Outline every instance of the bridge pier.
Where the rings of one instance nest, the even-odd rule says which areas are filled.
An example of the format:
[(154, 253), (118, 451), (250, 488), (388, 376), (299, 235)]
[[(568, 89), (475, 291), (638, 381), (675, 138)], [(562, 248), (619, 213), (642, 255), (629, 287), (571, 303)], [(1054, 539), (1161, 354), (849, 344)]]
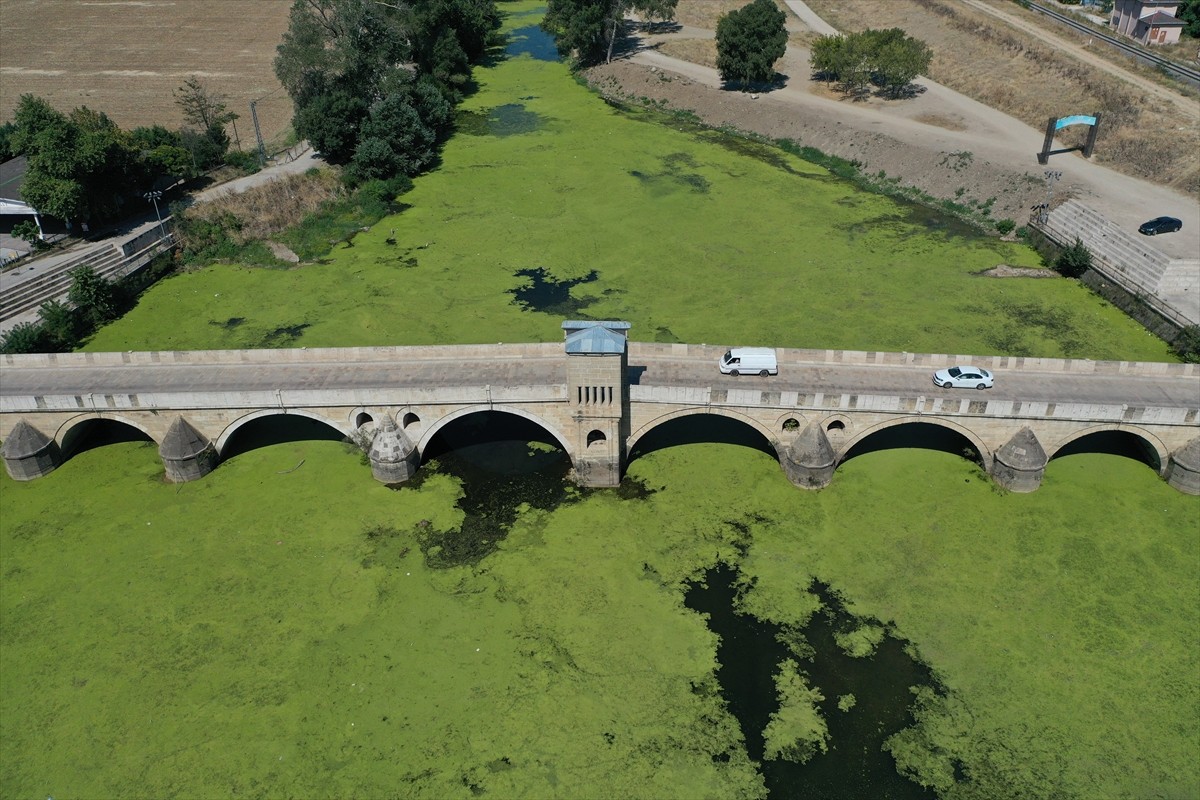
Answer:
[(0, 448), (6, 471), (16, 481), (28, 481), (49, 474), (58, 466), (61, 460), (61, 452), (56, 442), (21, 418), (16, 424)]
[(1048, 457), (1037, 437), (1029, 427), (1024, 427), (995, 453), (991, 470), (991, 475), (996, 482), (1010, 491), (1021, 493), (1033, 492), (1040, 487)]
[(1184, 493), (1192, 495), (1200, 495), (1200, 437), (1196, 437), (1183, 447), (1171, 454), (1165, 476), (1169, 485)]
[(836, 455), (820, 423), (811, 421), (793, 443), (788, 446), (780, 449), (780, 462), (789, 480), (797, 487), (808, 489), (818, 489), (826, 487), (831, 483), (836, 465)]
[(390, 414), (384, 414), (379, 428), (374, 435), (368, 454), (373, 476), (376, 480), (386, 484), (402, 483), (412, 477), (419, 465), (420, 457), (416, 447), (399, 427)]
[(180, 415), (171, 424), (159, 448), (159, 454), (164, 466), (166, 479), (172, 483), (182, 483), (200, 479), (210, 473), (215, 467), (219, 460), (213, 443)]

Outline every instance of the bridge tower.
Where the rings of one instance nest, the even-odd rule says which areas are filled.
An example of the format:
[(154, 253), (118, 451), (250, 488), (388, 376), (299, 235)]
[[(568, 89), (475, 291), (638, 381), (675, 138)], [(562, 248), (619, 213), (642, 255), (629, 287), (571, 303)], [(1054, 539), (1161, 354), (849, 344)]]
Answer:
[(620, 483), (625, 456), (625, 443), (629, 434), (629, 397), (626, 371), (628, 360), (627, 333), (631, 323), (616, 321), (567, 321), (562, 324), (565, 337), (569, 414), (575, 424), (574, 437), (576, 482), (583, 487), (615, 487)]

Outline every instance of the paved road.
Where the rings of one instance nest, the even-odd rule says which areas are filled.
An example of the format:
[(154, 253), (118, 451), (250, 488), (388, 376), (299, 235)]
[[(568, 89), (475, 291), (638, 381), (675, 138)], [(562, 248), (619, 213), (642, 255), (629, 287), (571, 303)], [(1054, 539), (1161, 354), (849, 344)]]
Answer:
[[(510, 358), (500, 356), (483, 359), (458, 359), (407, 361), (356, 361), (271, 364), (168, 365), (49, 368), (4, 367), (0, 384), (0, 398), (46, 395), (139, 394), (205, 391), (241, 392), (313, 390), (412, 389), (483, 386), (563, 385), (566, 377), (566, 356)], [(789, 391), (804, 393), (894, 395), (1045, 402), (1200, 408), (1200, 377), (1092, 375), (1014, 370), (997, 370), (996, 387), (990, 390), (949, 390), (933, 386), (930, 367), (832, 365), (782, 361), (779, 376), (720, 376), (714, 359), (692, 357), (630, 359), (630, 381), (640, 386), (652, 386)]]

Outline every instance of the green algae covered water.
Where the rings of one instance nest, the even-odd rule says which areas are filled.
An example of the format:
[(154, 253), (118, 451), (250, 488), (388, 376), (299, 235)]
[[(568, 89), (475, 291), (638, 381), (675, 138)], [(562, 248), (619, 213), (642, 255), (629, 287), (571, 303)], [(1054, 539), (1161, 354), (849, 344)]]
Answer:
[[(858, 452), (818, 494), (792, 488), (774, 459), (726, 429), (668, 431), (636, 452), (620, 490), (580, 491), (564, 481), (566, 462), (533, 431), (466, 417), (433, 443), (417, 480), (394, 490), (375, 483), (353, 447), (265, 421), (204, 481), (167, 486), (153, 444), (100, 429), (55, 473), (27, 485), (0, 475), (0, 797), (97, 797), (758, 798), (872, 796), (966, 798), (1193, 797), (1200, 793), (1197, 656), (1200, 651), (1200, 499), (1172, 491), (1145, 464), (1118, 454), (1070, 453), (1049, 463), (1043, 487), (1029, 496), (1002, 493), (962, 454), (909, 446)], [(971, 352), (1005, 353), (1162, 358), (1166, 348), (1069, 281), (983, 281), (972, 274), (997, 263), (1036, 264), (1029, 250), (923, 222), (892, 202), (858, 193), (816, 168), (757, 145), (618, 113), (572, 82), (563, 64), (514, 49), (484, 71), (438, 171), (419, 180), (403, 211), (320, 263), (285, 272), (222, 265), (171, 279), (148, 293), (132, 315), (99, 333), (89, 348), (244, 347), (277, 330), (295, 331), (297, 346), (556, 340), (561, 310), (630, 320), (649, 339)], [(978, 298), (980, 313), (958, 319), (933, 307), (933, 285)], [(534, 5), (511, 3), (508, 27), (538, 48)], [(738, 673), (733, 648), (754, 630), (752, 673)], [(761, 291), (735, 294), (751, 270)]]

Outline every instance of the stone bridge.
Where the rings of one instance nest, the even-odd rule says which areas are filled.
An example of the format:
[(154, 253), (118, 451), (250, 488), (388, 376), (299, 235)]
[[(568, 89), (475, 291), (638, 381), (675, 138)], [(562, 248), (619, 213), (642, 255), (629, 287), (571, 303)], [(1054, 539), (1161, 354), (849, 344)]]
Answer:
[[(1102, 435), (1121, 437), (1156, 472), (1181, 491), (1200, 495), (1200, 365), (849, 351), (780, 349), (778, 376), (721, 376), (715, 366), (724, 346), (627, 342), (627, 323), (564, 323), (565, 343), (225, 351), (89, 353), (0, 356), (0, 452), (10, 476), (23, 481), (46, 474), (72, 454), (98, 419), (129, 426), (157, 443), (168, 481), (200, 479), (218, 463), (237, 431), (264, 417), (295, 415), (311, 418), (368, 448), (374, 476), (389, 484), (412, 476), (434, 437), (457, 421), (479, 412), (504, 412), (537, 424), (570, 458), (580, 485), (617, 486), (629, 458), (653, 448), (655, 437), (696, 416), (716, 416), (777, 457), (792, 483), (814, 489), (828, 485), (838, 464), (889, 429), (903, 427), (919, 445), (922, 437), (954, 441), (974, 454), (998, 483), (1017, 492), (1037, 489), (1047, 461), (1062, 450), (1104, 449)], [(932, 384), (932, 370), (967, 361), (994, 371), (996, 387), (985, 391), (943, 389)]]

